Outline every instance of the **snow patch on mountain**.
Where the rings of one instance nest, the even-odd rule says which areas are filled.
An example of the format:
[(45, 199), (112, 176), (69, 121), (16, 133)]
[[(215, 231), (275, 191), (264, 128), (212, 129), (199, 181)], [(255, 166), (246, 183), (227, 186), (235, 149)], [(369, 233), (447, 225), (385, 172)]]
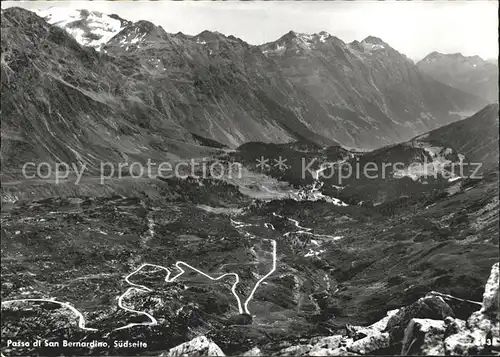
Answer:
[(363, 43), (362, 44), (366, 52), (370, 52), (374, 50), (384, 49), (385, 47), (385, 46), (381, 44)]
[(279, 54), (277, 55), (282, 55), (286, 50), (287, 49), (285, 45), (280, 45), (278, 43), (274, 49), (272, 48), (264, 49), (263, 52), (265, 54), (270, 53)]
[(319, 43), (325, 43), (327, 39), (332, 36), (330, 34), (324, 31), (321, 31), (323, 32), (312, 34), (298, 33), (296, 34), (296, 38), (302, 42), (306, 48), (312, 48), (310, 47), (316, 45)]
[(51, 7), (51, 8), (36, 11), (37, 15), (43, 18), (49, 23), (65, 30), (79, 43), (84, 46), (92, 47), (99, 51), (103, 45), (122, 30), (126, 26), (127, 21), (121, 19), (116, 16), (111, 16), (95, 11), (62, 8), (60, 7)]
[(291, 31), (276, 41), (271, 42), (261, 46), (263, 54), (283, 55), (288, 50), (294, 51), (295, 53), (299, 53), (304, 50), (307, 51), (316, 48), (326, 42), (328, 39), (333, 38), (330, 34), (324, 31), (312, 34), (300, 33)]

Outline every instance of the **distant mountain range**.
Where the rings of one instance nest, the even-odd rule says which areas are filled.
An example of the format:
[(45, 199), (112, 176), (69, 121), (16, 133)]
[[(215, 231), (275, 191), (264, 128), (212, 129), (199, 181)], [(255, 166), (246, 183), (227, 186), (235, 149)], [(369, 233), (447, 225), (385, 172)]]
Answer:
[(417, 63), (418, 68), (423, 72), (444, 83), (469, 93), (477, 95), (491, 102), (498, 101), (498, 60), (485, 60), (478, 56), (464, 56), (460, 53), (450, 54), (445, 54), (433, 52)]
[(280, 67), (285, 76), (309, 98), (307, 110), (310, 125), (315, 131), (327, 134), (346, 146), (372, 148), (397, 141), (406, 140), (416, 133), (426, 131), (453, 120), (451, 113), (455, 107), (458, 112), (476, 106), (481, 100), (438, 82), (420, 72), (413, 62), (378, 38), (370, 36), (360, 42), (345, 43), (341, 40), (325, 32), (312, 35), (299, 34), (292, 31), (278, 40), (260, 47), (267, 57), (272, 58)]
[(176, 157), (188, 157), (200, 152), (200, 138), (206, 138), (233, 147), (249, 141), (276, 142), (306, 141), (322, 146), (337, 145), (370, 149), (404, 140), (461, 118), (460, 113), (475, 111), (487, 103), (484, 99), (442, 83), (421, 72), (412, 62), (380, 39), (369, 37), (361, 42), (346, 43), (326, 33), (307, 35), (291, 32), (274, 42), (259, 46), (252, 46), (237, 38), (206, 30), (195, 36), (167, 33), (162, 28), (147, 21), (130, 22), (117, 16), (82, 10), (67, 12), (54, 8), (42, 14), (45, 20), (34, 13), (20, 8), (11, 8), (2, 11), (2, 142), (2, 161), (11, 167), (29, 159), (93, 163), (100, 159), (113, 160)]

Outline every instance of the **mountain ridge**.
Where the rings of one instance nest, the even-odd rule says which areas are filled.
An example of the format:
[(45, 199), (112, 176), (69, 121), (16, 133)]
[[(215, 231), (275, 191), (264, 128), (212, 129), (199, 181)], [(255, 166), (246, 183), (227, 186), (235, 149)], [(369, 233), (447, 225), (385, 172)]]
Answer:
[(445, 54), (435, 51), (426, 56), (416, 64), (421, 71), (441, 82), (459, 89), (468, 93), (478, 94), (490, 102), (498, 101), (498, 62), (495, 63), (490, 60), (486, 60), (477, 55), (471, 56), (465, 56), (460, 53)]
[[(168, 154), (170, 158), (201, 152), (192, 134), (234, 147), (246, 142), (258, 141), (284, 143), (298, 140), (326, 146), (341, 144), (348, 147), (374, 148), (407, 139), (458, 118), (453, 112), (473, 106), (476, 99), (431, 80), (419, 73), (407, 59), (389, 46), (357, 49), (337, 38), (321, 33), (317, 39), (319, 49), (281, 59), (262, 51), (262, 46), (252, 46), (238, 38), (206, 31), (194, 36), (167, 33), (163, 28), (145, 20), (131, 22), (118, 18), (84, 12), (85, 16), (101, 19), (105, 16), (120, 22), (120, 30), (97, 49), (79, 46), (78, 41), (87, 42), (83, 36), (72, 37), (71, 33), (49, 24), (32, 12), (18, 8), (11, 8), (2, 11), (2, 74), (2, 107), (10, 122), (2, 122), (3, 142), (8, 144), (1, 157), (14, 166), (21, 161), (12, 155), (17, 150), (49, 161), (64, 157), (71, 161), (93, 161), (97, 158), (119, 160), (125, 157), (143, 158)], [(313, 60), (318, 70), (325, 74), (325, 80), (317, 80), (300, 56)], [(68, 137), (62, 130), (70, 117), (72, 129), (84, 133), (83, 140)], [(24, 88), (34, 77), (36, 85), (28, 97)], [(85, 107), (74, 106), (68, 98), (75, 96)], [(58, 113), (51, 110), (54, 98), (59, 98)], [(117, 140), (124, 132), (127, 144), (122, 146)], [(297, 61), (291, 71), (286, 65), (286, 60)], [(369, 37), (364, 44), (382, 41)], [(18, 112), (19, 103), (24, 103), (25, 112)], [(420, 85), (413, 89), (408, 83), (415, 82)], [(35, 126), (37, 135), (28, 134)], [(114, 129), (101, 131), (101, 125)]]
[[(468, 98), (463, 92), (436, 81), (430, 77), (421, 73), (411, 60), (378, 38), (368, 37), (361, 42), (354, 41), (348, 44), (333, 36), (328, 37), (321, 41), (310, 37), (302, 38), (292, 31), (276, 41), (259, 46), (265, 54), (280, 64), (285, 75), (296, 85), (321, 103), (316, 104), (329, 117), (336, 117), (338, 112), (347, 110), (351, 113), (348, 121), (340, 125), (334, 121), (328, 130), (339, 132), (345, 131), (345, 126), (354, 124), (365, 142), (370, 142), (372, 135), (380, 135), (380, 128), (371, 128), (366, 122), (365, 116), (370, 122), (374, 117), (379, 126), (385, 124), (398, 134), (385, 140), (385, 144), (396, 141), (402, 141), (411, 137), (410, 131), (419, 131), (423, 132), (443, 124), (451, 119), (446, 119), (439, 124), (433, 124), (438, 116), (442, 118), (450, 114), (442, 111), (443, 102), (452, 107), (460, 104)], [(354, 141), (346, 145), (347, 138), (339, 141), (347, 146), (357, 146)]]

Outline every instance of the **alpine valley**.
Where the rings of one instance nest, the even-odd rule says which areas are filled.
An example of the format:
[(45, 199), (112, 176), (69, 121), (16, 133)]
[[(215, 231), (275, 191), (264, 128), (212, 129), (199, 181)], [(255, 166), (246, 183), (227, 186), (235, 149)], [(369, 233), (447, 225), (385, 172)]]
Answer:
[[(417, 64), (376, 36), (348, 43), (328, 33), (305, 34), (291, 31), (272, 42), (253, 46), (233, 36), (205, 30), (197, 35), (173, 34), (148, 21), (132, 22), (117, 15), (55, 6), (37, 13), (16, 7), (1, 10), (1, 240), (2, 356), (109, 355), (188, 356), (441, 355), (500, 355), (498, 300), (499, 191), (498, 118), (498, 66), (477, 57), (431, 53)], [(160, 175), (138, 175), (137, 164), (162, 162), (183, 167), (182, 174), (171, 178)], [(346, 174), (346, 168), (389, 164), (381, 177)], [(48, 168), (71, 168), (61, 180), (61, 172)], [(239, 175), (229, 175), (232, 166), (240, 167)], [(204, 164), (218, 167), (206, 174)]]

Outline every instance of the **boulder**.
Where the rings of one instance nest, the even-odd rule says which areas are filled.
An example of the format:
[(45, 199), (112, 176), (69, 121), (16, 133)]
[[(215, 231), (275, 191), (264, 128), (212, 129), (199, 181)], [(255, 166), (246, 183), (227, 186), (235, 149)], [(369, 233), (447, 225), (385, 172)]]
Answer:
[(498, 293), (499, 265), (497, 262), (493, 267), (486, 285), (481, 309), (473, 313), (466, 322), (459, 320), (447, 320), (448, 324), (444, 342), (446, 353), (454, 355), (496, 354), (500, 354), (500, 343), (498, 301)]
[(452, 296), (448, 294), (444, 294), (436, 291), (431, 291), (425, 296), (438, 296), (442, 298), (449, 305), (453, 312), (455, 316), (460, 319), (465, 320), (474, 312), (479, 310), (482, 306), (482, 302), (473, 301)]
[(466, 330), (466, 322), (462, 320), (458, 323), (456, 321), (452, 322), (452, 331), (456, 331), (449, 334), (448, 329), (445, 333), (444, 347), (446, 355), (461, 356), (472, 354), (476, 354), (478, 351), (478, 349), (475, 342), (476, 338), (472, 334)]
[(455, 317), (451, 308), (441, 296), (427, 295), (418, 300), (414, 303), (406, 307), (401, 308), (393, 315), (389, 319), (387, 323), (386, 331), (390, 333), (391, 343), (396, 344), (400, 342), (403, 339), (406, 328), (412, 319), (422, 319), (443, 320), (447, 317)]
[(340, 345), (343, 339), (343, 336), (339, 335), (330, 336), (311, 340), (312, 345), (313, 344), (312, 348), (309, 353), (310, 356), (315, 356), (330, 355), (330, 351), (334, 350), (340, 347)]
[(352, 352), (348, 351), (345, 347), (338, 347), (340, 348), (332, 349), (320, 349), (315, 351), (314, 354), (310, 354), (307, 356), (360, 356), (359, 354)]
[(466, 328), (466, 321), (450, 317), (448, 317), (444, 320), (446, 327), (445, 337), (458, 333), (465, 330)]
[(312, 347), (311, 345), (294, 345), (296, 346), (291, 346), (281, 350), (277, 353), (276, 352), (275, 356), (300, 356), (308, 354)]
[(342, 342), (345, 338), (341, 335), (334, 335), (332, 336), (314, 338), (310, 341), (313, 346), (313, 348), (336, 348), (340, 346), (341, 340)]
[(262, 351), (257, 347), (255, 347), (250, 350), (242, 354), (241, 356), (256, 357), (258, 357), (263, 356)]
[[(231, 325), (218, 329), (214, 329), (207, 334), (207, 337), (214, 341), (226, 354), (233, 355), (239, 355), (250, 350), (255, 347), (258, 346), (262, 347), (267, 345), (268, 343), (282, 340), (281, 336), (279, 335), (280, 331), (273, 331), (270, 327), (255, 325)], [(280, 337), (275, 337), (277, 334)]]
[(381, 333), (385, 331), (388, 323), (391, 317), (398, 313), (400, 309), (396, 309), (388, 311), (386, 316), (382, 319), (369, 326), (362, 326), (346, 325), (347, 331), (347, 335), (355, 340), (361, 339), (365, 337)]
[[(453, 355), (465, 355), (490, 354), (494, 351), (500, 352), (498, 322), (495, 323), (479, 312), (475, 312), (466, 322), (462, 321), (460, 322), (455, 321), (449, 326), (450, 332), (447, 331), (444, 342), (446, 353)], [(455, 323), (459, 326), (454, 326)]]
[(212, 356), (225, 356), (222, 350), (211, 340), (204, 336), (199, 336), (189, 341), (175, 347), (171, 349), (165, 353), (160, 355), (162, 357), (174, 357), (187, 356), (191, 357)]
[(374, 354), (378, 352), (388, 348), (390, 345), (390, 340), (389, 333), (383, 333), (371, 335), (353, 342), (351, 345), (346, 346), (347, 350), (351, 352), (364, 355), (367, 354)]
[(445, 350), (444, 347), (444, 338), (446, 327), (445, 322), (440, 320), (424, 319), (412, 319), (405, 330), (404, 338), (402, 344), (401, 355), (444, 355)]
[(493, 264), (493, 266), (488, 280), (485, 287), (485, 291), (483, 295), (483, 305), (480, 312), (488, 316), (493, 319), (499, 320), (499, 269), (499, 263)]

